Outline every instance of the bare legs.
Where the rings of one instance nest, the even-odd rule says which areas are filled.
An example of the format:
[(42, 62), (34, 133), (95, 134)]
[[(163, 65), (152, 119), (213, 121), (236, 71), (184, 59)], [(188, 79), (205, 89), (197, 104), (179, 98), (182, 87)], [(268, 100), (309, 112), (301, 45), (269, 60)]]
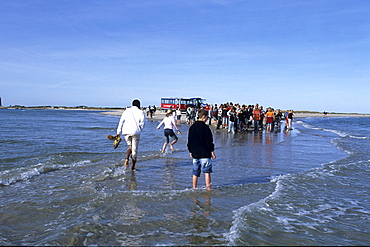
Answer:
[(178, 140), (173, 140), (170, 144), (170, 149), (173, 150), (174, 150), (173, 143), (174, 145), (177, 141)]
[[(206, 188), (207, 190), (211, 190), (211, 174), (209, 173), (204, 173), (205, 177)], [(198, 178), (197, 176), (193, 175), (193, 180), (192, 178), (193, 185), (193, 189), (196, 189), (197, 188)]]
[[(128, 149), (126, 153), (126, 158), (124, 164), (125, 167), (128, 167), (129, 162), (129, 158), (132, 153), (132, 150), (130, 149)], [(131, 171), (132, 170), (136, 169), (135, 168), (136, 163), (136, 159), (135, 159), (131, 157), (132, 161)]]
[(162, 153), (164, 153), (168, 144), (166, 141), (163, 145), (161, 152)]
[(272, 123), (271, 123), (267, 125), (266, 129), (266, 133), (268, 133), (272, 131)]
[[(166, 141), (163, 145), (161, 152), (162, 153), (164, 153), (168, 144)], [(170, 149), (173, 150), (174, 150), (173, 144), (174, 145), (177, 141), (178, 140), (174, 140), (168, 145), (170, 145)]]

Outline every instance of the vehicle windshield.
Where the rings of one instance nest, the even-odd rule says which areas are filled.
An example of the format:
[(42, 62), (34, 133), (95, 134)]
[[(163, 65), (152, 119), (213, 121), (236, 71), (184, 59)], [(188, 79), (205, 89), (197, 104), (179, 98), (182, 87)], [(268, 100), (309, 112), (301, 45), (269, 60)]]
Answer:
[(194, 98), (190, 100), (191, 103), (197, 106), (201, 106), (201, 105), (205, 104), (205, 99), (198, 98)]
[(202, 104), (206, 104), (206, 103), (205, 99), (198, 99), (196, 100), (200, 103), (198, 104), (204, 105)]

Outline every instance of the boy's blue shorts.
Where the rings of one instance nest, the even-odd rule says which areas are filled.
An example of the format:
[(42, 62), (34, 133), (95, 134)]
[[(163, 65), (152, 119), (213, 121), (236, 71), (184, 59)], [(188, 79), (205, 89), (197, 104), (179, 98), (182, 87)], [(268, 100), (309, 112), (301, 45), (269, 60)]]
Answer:
[(205, 158), (195, 159), (194, 157), (193, 162), (193, 175), (199, 177), (202, 170), (203, 173), (212, 173), (212, 159), (210, 158)]

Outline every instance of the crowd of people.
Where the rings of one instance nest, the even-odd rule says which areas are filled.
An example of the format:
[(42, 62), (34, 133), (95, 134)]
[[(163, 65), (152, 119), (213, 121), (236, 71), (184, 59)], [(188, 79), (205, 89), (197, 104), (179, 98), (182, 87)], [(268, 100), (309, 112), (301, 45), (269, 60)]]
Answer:
[[(288, 130), (292, 130), (293, 110), (288, 110), (284, 113), (279, 109), (275, 109), (269, 106), (266, 110), (261, 106), (258, 103), (254, 105), (246, 105), (234, 104), (231, 102), (218, 105), (216, 104), (210, 106), (208, 124), (213, 126), (217, 129), (227, 129), (231, 134), (240, 131), (247, 131), (249, 130), (260, 131), (265, 129), (267, 133), (276, 130), (280, 130), (282, 125), (281, 121), (285, 121), (284, 129)], [(196, 120), (196, 110), (190, 106), (186, 112), (187, 124), (191, 125)]]
[[(212, 159), (216, 158), (214, 151), (214, 146), (212, 133), (209, 126), (213, 124), (216, 129), (227, 129), (229, 133), (234, 133), (238, 131), (250, 131), (248, 130), (260, 131), (266, 129), (266, 133), (271, 132), (276, 128), (281, 129), (281, 121), (285, 119), (286, 123), (285, 125), (287, 130), (292, 129), (293, 110), (286, 111), (284, 114), (280, 109), (275, 110), (269, 106), (266, 110), (258, 104), (245, 106), (247, 105), (233, 104), (232, 102), (218, 105), (217, 104), (211, 105), (209, 111), (192, 107), (186, 108), (186, 121), (190, 126), (188, 133), (188, 141), (187, 145), (190, 155), (193, 160), (193, 189), (197, 188), (198, 179), (202, 171), (205, 175), (206, 190), (211, 188)], [(117, 135), (111, 139), (120, 138), (121, 133), (124, 137), (127, 145), (124, 167), (128, 167), (130, 157), (131, 159), (131, 170), (135, 170), (135, 166), (137, 159), (137, 149), (141, 134), (146, 120), (146, 116), (152, 116), (156, 110), (155, 106), (149, 106), (146, 115), (140, 107), (140, 101), (136, 99), (132, 101), (132, 107), (128, 108), (122, 114), (117, 129)], [(164, 153), (168, 145), (172, 151), (174, 149), (173, 145), (178, 141), (178, 139), (173, 129), (180, 131), (177, 126), (181, 121), (182, 112), (178, 109), (169, 109), (166, 114), (163, 120), (158, 124), (157, 129), (160, 129), (163, 124), (165, 140), (161, 152)]]

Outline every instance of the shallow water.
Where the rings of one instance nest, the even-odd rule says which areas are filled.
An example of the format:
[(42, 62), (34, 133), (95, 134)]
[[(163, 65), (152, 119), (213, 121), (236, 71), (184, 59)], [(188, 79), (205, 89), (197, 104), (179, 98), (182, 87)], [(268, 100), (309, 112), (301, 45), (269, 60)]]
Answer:
[(175, 152), (159, 153), (163, 141), (163, 130), (156, 130), (157, 122), (147, 122), (140, 141), (137, 172), (126, 171), (122, 166), (125, 146), (123, 142), (116, 151), (105, 135), (114, 134), (120, 117), (102, 115), (97, 112), (45, 110), (0, 110), (1, 117), (0, 138), (0, 192), (1, 196), (0, 231), (0, 244), (5, 245), (367, 245), (369, 241), (369, 187), (368, 183), (370, 159), (369, 147), (370, 127), (367, 118), (309, 118), (296, 120), (292, 131), (266, 134), (259, 132), (228, 134), (224, 131), (214, 132), (217, 159), (213, 162), (212, 192), (204, 190), (204, 177), (200, 176), (199, 189), (191, 190), (191, 160), (186, 148), (187, 126), (182, 125)]

